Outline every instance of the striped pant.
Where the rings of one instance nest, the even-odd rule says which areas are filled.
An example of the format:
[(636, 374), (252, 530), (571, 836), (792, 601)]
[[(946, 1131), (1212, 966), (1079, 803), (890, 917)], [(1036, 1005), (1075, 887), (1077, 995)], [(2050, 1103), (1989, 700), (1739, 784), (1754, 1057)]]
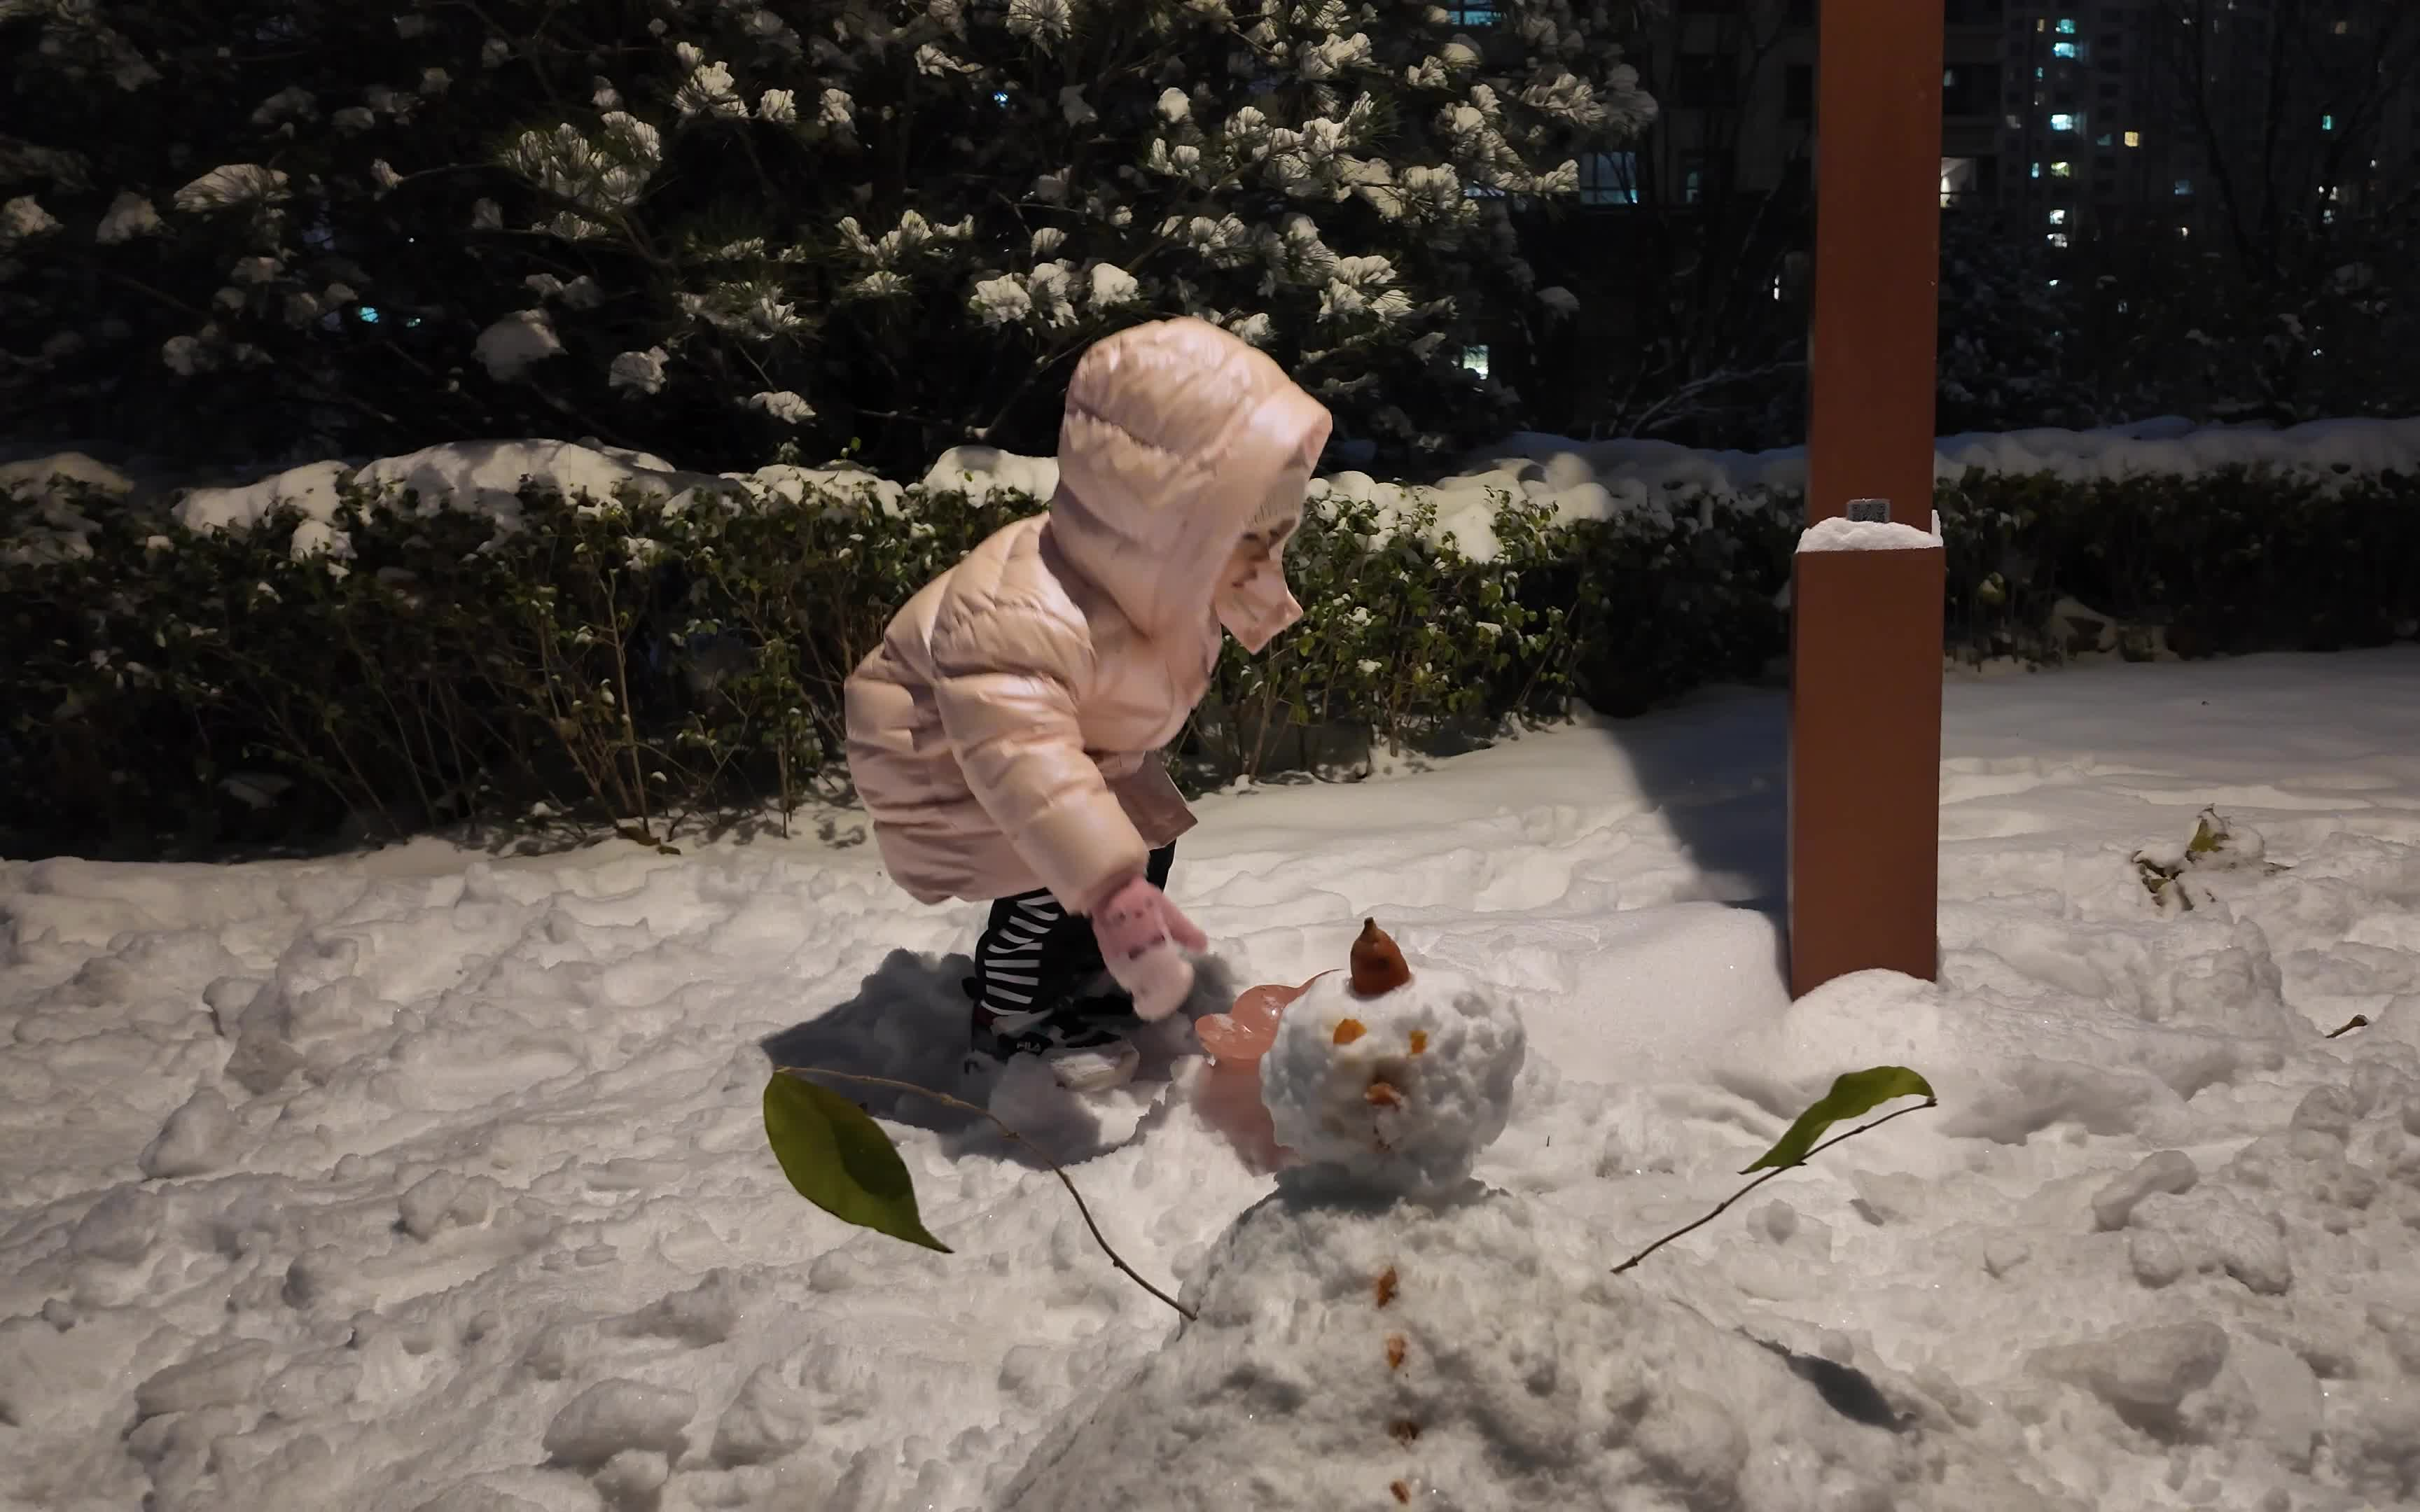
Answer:
[[(1050, 1011), (1088, 990), (1107, 971), (1090, 918), (1068, 915), (1049, 891), (1040, 890), (996, 901), (974, 953), (976, 975), (970, 986), (978, 1026), (988, 1026), (993, 1019)], [(1145, 874), (1155, 886), (1165, 887), (1172, 865), (1173, 845), (1151, 852)]]

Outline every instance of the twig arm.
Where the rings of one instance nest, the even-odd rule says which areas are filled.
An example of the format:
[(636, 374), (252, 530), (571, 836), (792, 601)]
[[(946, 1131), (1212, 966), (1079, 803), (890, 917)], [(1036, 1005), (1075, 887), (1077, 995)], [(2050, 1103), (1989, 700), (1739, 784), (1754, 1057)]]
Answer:
[(920, 1096), (952, 1108), (984, 1118), (1015, 1143), (1040, 1158), (1069, 1194), (1093, 1238), (1116, 1269), (1133, 1280), (1139, 1287), (1191, 1322), (1198, 1316), (1136, 1271), (1109, 1242), (1080, 1194), (1063, 1167), (1047, 1153), (988, 1109), (954, 1096), (901, 1080), (810, 1067), (776, 1066), (776, 1073), (825, 1079), (894, 1090)]

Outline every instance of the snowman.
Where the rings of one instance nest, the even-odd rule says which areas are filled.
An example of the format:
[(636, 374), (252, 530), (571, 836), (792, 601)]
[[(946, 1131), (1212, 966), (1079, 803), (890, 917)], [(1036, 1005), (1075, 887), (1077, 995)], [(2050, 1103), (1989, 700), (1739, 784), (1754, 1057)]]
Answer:
[(1011, 1512), (1308, 1512), (1406, 1506), (1444, 1512), (1715, 1507), (1761, 1512), (1894, 1505), (2028, 1512), (2062, 1507), (2009, 1468), (2024, 1448), (1943, 1439), (1941, 1412), (1910, 1413), (1898, 1432), (1843, 1418), (1776, 1352), (1682, 1301), (1609, 1273), (1603, 1237), (1539, 1204), (1475, 1180), (1472, 1167), (1505, 1128), (1527, 1040), (1508, 994), (1438, 967), (1413, 967), (1372, 921), (1353, 944), (1350, 971), (1324, 974), (1298, 989), (1257, 988), (1197, 1026), (1221, 1079), (1258, 1089), (1287, 1161), (1273, 1191), (1229, 1227), (1184, 1288), (1192, 1316), (1127, 1379), (1109, 1382), (1027, 1456), (994, 1504)]

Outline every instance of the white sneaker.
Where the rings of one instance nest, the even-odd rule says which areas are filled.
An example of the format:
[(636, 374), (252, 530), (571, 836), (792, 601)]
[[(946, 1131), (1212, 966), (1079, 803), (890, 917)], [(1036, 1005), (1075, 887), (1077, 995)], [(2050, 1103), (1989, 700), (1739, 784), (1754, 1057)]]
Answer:
[(970, 1081), (996, 1075), (998, 1069), (1018, 1056), (1038, 1056), (1063, 1088), (1081, 1092), (1102, 1091), (1129, 1082), (1139, 1070), (1141, 1052), (1123, 1029), (1136, 1026), (1135, 1018), (1122, 1015), (1109, 1018), (1078, 1016), (1063, 1010), (996, 1015), (987, 1026), (978, 1030), (965, 1067)]

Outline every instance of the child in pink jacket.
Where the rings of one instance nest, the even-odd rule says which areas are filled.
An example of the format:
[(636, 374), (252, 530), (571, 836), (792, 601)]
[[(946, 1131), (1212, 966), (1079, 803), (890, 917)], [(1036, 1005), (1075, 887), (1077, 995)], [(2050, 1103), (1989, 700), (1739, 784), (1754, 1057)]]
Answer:
[(890, 874), (920, 902), (993, 901), (989, 923), (976, 947), (970, 1072), (1036, 1054), (1070, 1087), (1110, 1086), (1133, 1073), (1132, 1029), (1182, 1005), (1206, 938), (1164, 895), (1174, 841), (1194, 823), (1160, 759), (1207, 689), (1225, 631), (1255, 654), (1301, 615), (1283, 580), (1282, 559), (1331, 418), (1268, 357), (1212, 325), (1184, 318), (1128, 329), (1088, 350), (1072, 378), (1059, 445), (1060, 483), (1047, 513), (1005, 527), (911, 598), (846, 685), (847, 762)]

